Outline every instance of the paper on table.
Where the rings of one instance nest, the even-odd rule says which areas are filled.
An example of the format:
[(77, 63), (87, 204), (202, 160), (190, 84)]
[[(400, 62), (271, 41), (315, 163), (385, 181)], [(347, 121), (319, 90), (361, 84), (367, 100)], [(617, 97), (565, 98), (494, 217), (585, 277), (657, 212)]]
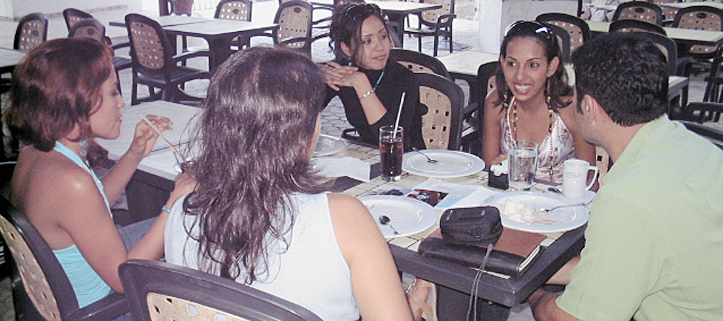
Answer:
[(318, 175), (325, 177), (338, 177), (345, 176), (365, 182), (370, 182), (370, 164), (357, 158), (346, 156), (348, 157), (327, 157), (314, 159), (315, 163), (315, 168), (319, 170)]
[(448, 193), (441, 201), (434, 206), (436, 209), (443, 210), (450, 208), (468, 207), (481, 205), (486, 198), (497, 193), (483, 186), (467, 185), (444, 182), (444, 181), (435, 178), (431, 178), (413, 188), (416, 190), (425, 190), (438, 191)]

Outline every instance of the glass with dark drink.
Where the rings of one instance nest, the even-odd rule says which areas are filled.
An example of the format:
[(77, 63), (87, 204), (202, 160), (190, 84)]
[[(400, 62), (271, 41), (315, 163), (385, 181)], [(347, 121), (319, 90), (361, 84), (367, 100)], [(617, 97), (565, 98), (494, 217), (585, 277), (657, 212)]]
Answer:
[(401, 178), (402, 168), (402, 157), (404, 152), (403, 133), (403, 127), (396, 127), (389, 125), (380, 128), (379, 144), (380, 148), (382, 172), (382, 178), (387, 181), (396, 181)]

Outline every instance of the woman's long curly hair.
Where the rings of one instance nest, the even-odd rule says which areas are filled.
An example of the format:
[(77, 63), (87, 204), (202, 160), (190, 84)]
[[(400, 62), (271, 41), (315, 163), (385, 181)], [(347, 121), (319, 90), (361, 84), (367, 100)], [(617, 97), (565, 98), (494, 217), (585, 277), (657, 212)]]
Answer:
[(267, 270), (268, 240), (279, 239), (288, 244), (283, 237), (293, 225), (288, 199), (291, 193), (317, 193), (323, 190), (309, 162), (309, 150), (314, 134), (317, 118), (322, 110), (326, 92), (321, 73), (311, 60), (296, 52), (259, 47), (254, 47), (233, 55), (216, 72), (211, 81), (196, 135), (191, 149), (200, 151), (192, 171), (197, 181), (196, 191), (187, 197), (184, 208), (187, 213), (198, 215), (194, 223), (199, 225), (199, 266), (202, 270), (235, 280), (246, 271), (245, 282), (249, 285)]
[[(546, 95), (551, 98), (550, 106), (555, 112), (559, 108), (567, 107), (570, 103), (561, 98), (573, 95), (572, 87), (568, 83), (568, 78), (562, 58), (561, 50), (558, 44), (557, 38), (550, 28), (539, 22), (535, 21), (518, 21), (509, 26), (501, 45), (500, 57), (507, 58), (507, 46), (515, 39), (525, 37), (535, 39), (544, 49), (549, 64), (556, 57), (561, 60), (554, 74), (548, 78), (549, 86), (545, 87)], [(501, 64), (497, 69), (496, 74), (496, 88), (498, 95), (498, 99), (494, 104), (506, 106), (511, 102), (513, 95), (507, 84)], [(550, 92), (546, 92), (548, 87)]]

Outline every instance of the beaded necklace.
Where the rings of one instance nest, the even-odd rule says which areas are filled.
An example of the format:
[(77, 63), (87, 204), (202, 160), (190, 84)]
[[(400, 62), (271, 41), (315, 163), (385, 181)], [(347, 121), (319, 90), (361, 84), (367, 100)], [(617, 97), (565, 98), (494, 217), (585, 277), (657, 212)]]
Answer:
[[(517, 123), (519, 119), (517, 111), (517, 101), (515, 100), (512, 104), (512, 116), (510, 120), (512, 124), (512, 137), (516, 147), (517, 144)], [(553, 141), (552, 137), (549, 138), (550, 146), (549, 168), (550, 170), (550, 181), (554, 180), (553, 179), (553, 172), (555, 153), (554, 155)], [(547, 135), (550, 136), (552, 135), (553, 125), (555, 121), (554, 113), (548, 101), (548, 110), (549, 114), (548, 119), (548, 128)]]

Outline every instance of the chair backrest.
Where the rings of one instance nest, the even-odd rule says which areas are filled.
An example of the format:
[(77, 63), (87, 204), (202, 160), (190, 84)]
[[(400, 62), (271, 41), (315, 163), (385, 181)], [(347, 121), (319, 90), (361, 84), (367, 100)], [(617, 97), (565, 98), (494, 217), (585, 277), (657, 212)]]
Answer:
[[(429, 26), (434, 27), (438, 21), (441, 16), (455, 13), (455, 0), (425, 0), (424, 3), (431, 4), (438, 4), (442, 6), (440, 9), (427, 10), (424, 11), (419, 14), (421, 24)], [(451, 19), (447, 20), (451, 23)]]
[(169, 5), (169, 14), (181, 15), (185, 15), (190, 16), (192, 13), (194, 0), (167, 0), (167, 4)]
[(13, 48), (17, 50), (28, 51), (34, 48), (47, 40), (48, 20), (44, 13), (32, 13), (25, 16), (19, 20), (15, 35)]
[(38, 312), (47, 320), (60, 320), (71, 311), (78, 309), (78, 303), (71, 285), (65, 273), (52, 251), (43, 238), (22, 213), (10, 205), (4, 197), (0, 197), (0, 230), (13, 256), (26, 291)]
[(627, 19), (643, 21), (662, 26), (663, 18), (662, 8), (653, 3), (641, 1), (631, 1), (629, 2), (620, 3), (614, 13), (612, 21), (624, 20)]
[(420, 104), (426, 106), (427, 112), (422, 117), (422, 135), (427, 149), (443, 149), (458, 150), (461, 143), (462, 114), (465, 100), (463, 91), (458, 85), (449, 79), (430, 73), (416, 73), (415, 76), (419, 86)]
[[(309, 2), (302, 0), (291, 0), (280, 4), (274, 20), (279, 26), (273, 33), (273, 40), (275, 45), (289, 49), (302, 50), (310, 50), (312, 26), (312, 6)], [(288, 40), (296, 38), (300, 40), (288, 42)]]
[(397, 48), (392, 48), (390, 52), (390, 58), (395, 61), (404, 66), (413, 72), (418, 73), (431, 73), (439, 75), (449, 79), (452, 79), (446, 68), (442, 62), (436, 58), (420, 52)]
[(665, 24), (666, 21), (672, 21), (677, 13), (678, 9), (679, 8), (676, 8), (664, 6), (664, 4), (682, 2), (679, 0), (655, 0), (651, 2), (661, 7), (664, 21)]
[(81, 10), (73, 8), (68, 8), (62, 11), (63, 15), (69, 33), (74, 24), (84, 19), (95, 18), (90, 14)]
[[(690, 29), (716, 31), (723, 31), (723, 10), (707, 6), (690, 6), (692, 7), (683, 8), (678, 11), (673, 22), (673, 27)], [(713, 55), (718, 48), (715, 46), (710, 46), (694, 45), (689, 50), (690, 53), (697, 54)]]
[(105, 26), (101, 22), (96, 19), (92, 18), (88, 18), (77, 21), (70, 29), (68, 37), (80, 37), (93, 39), (100, 42), (104, 43), (106, 42), (105, 31)]
[(214, 17), (220, 19), (234, 20), (251, 21), (252, 13), (252, 4), (253, 4), (251, 0), (223, 0), (218, 3)]
[(545, 23), (552, 31), (556, 35), (561, 52), (563, 62), (567, 62), (570, 61), (571, 53), (570, 35), (568, 31), (563, 28), (553, 24)]
[(675, 41), (667, 36), (655, 33), (647, 32), (637, 32), (633, 31), (634, 33), (639, 35), (645, 37), (653, 42), (661, 51), (666, 57), (668, 65), (668, 71), (669, 75), (675, 75), (677, 70), (677, 45)]
[(484, 106), (487, 95), (496, 88), (496, 72), (500, 65), (499, 61), (492, 61), (481, 65), (478, 67), (477, 76), (477, 82), (478, 86), (477, 93), (477, 113), (478, 127), (479, 129), (483, 128), (484, 116)]
[(611, 23), (609, 27), (609, 32), (651, 32), (667, 36), (667, 33), (663, 27), (647, 22), (639, 20), (634, 20), (627, 19), (623, 20), (618, 20)]
[(591, 33), (589, 27), (585, 21), (577, 17), (563, 13), (545, 13), (537, 16), (536, 20), (540, 22), (556, 25), (568, 31), (570, 35), (570, 52), (573, 52), (585, 42), (591, 39)]
[(171, 45), (166, 35), (158, 22), (150, 18), (137, 14), (128, 14), (125, 18), (129, 40), (131, 44), (131, 55), (133, 68), (140, 72), (158, 75), (163, 75), (167, 69), (173, 65), (172, 60)]
[(130, 260), (120, 265), (119, 272), (128, 300), (131, 312), (136, 321), (164, 320), (188, 321), (195, 320), (248, 320), (269, 321), (274, 320), (297, 321), (320, 321), (321, 319), (305, 308), (272, 295), (233, 281), (196, 270), (163, 262), (140, 260)]

